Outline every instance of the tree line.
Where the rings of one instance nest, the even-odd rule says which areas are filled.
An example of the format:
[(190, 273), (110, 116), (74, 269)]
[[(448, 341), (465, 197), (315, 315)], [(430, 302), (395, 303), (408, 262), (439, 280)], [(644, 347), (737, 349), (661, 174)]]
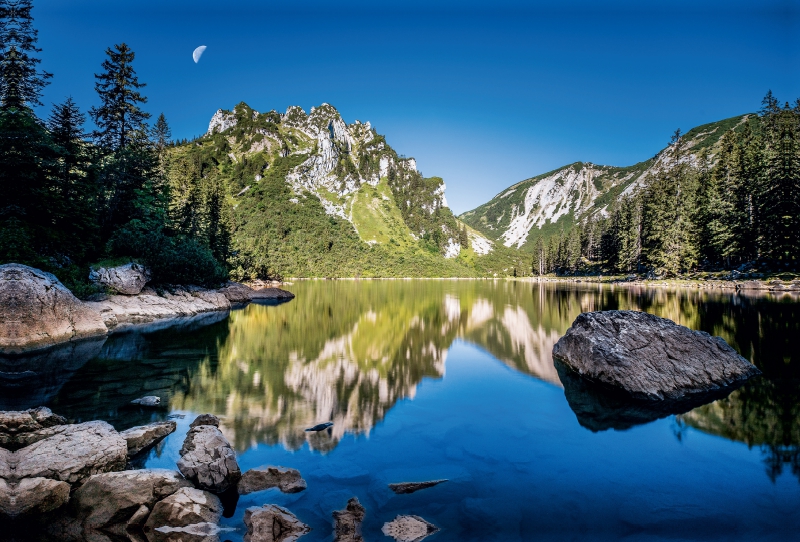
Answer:
[(691, 154), (680, 131), (676, 131), (662, 161), (639, 189), (618, 199), (607, 209), (596, 212), (573, 227), (546, 241), (540, 238), (535, 242), (532, 269), (534, 274), (580, 274), (590, 268), (611, 273), (652, 273), (658, 276), (674, 276), (694, 270), (751, 269), (774, 272), (797, 271), (800, 266), (800, 100), (782, 105), (770, 90), (764, 99), (759, 114), (748, 116), (738, 128), (727, 131), (716, 146)]
[(70, 97), (52, 107), (48, 118), (39, 118), (33, 108), (42, 105), (42, 91), (53, 75), (41, 70), (31, 0), (0, 0), (0, 186), (3, 196), (0, 206), (0, 261), (24, 263), (53, 272), (73, 288), (85, 288), (89, 262), (135, 258), (151, 267), (155, 280), (164, 283), (218, 283), (227, 277), (226, 262), (231, 248), (224, 185), (210, 172), (191, 171), (194, 181), (187, 191), (181, 172), (174, 171), (167, 150), (171, 145), (169, 127), (163, 113), (150, 125), (151, 116), (143, 107), (148, 102), (133, 65), (135, 53), (124, 43), (108, 48), (100, 72), (95, 75), (95, 87), (99, 104), (87, 111), (96, 128), (86, 131), (86, 116)]

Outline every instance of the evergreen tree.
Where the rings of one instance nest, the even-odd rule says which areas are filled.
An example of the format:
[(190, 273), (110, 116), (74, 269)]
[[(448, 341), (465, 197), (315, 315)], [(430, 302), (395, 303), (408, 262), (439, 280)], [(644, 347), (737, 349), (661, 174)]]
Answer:
[(38, 31), (33, 28), (33, 19), (31, 14), (32, 0), (0, 0), (0, 102), (5, 108), (42, 105), (40, 100), (42, 90), (52, 75), (37, 68), (42, 60), (34, 56), (42, 50), (37, 47)]

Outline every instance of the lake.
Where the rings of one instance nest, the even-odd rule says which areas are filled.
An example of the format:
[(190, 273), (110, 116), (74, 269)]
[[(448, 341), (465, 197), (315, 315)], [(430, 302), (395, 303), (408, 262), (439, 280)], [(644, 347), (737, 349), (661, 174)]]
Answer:
[[(171, 416), (179, 429), (137, 462), (138, 466), (174, 468), (187, 427), (197, 414), (209, 412), (222, 417), (221, 428), (236, 450), (242, 470), (268, 464), (298, 468), (308, 483), (307, 491), (286, 496), (275, 489), (243, 496), (228, 511), (219, 540), (242, 541), (242, 516), (246, 507), (270, 503), (283, 505), (314, 529), (302, 541), (332, 540), (332, 513), (356, 495), (367, 510), (363, 534), (366, 541), (387, 540), (380, 527), (400, 513), (418, 515), (442, 528), (429, 541), (547, 540), (789, 540), (800, 536), (800, 305), (798, 297), (746, 296), (731, 292), (598, 285), (491, 281), (400, 280), (396, 281), (299, 281), (287, 287), (297, 298), (279, 305), (257, 305), (146, 333), (128, 333), (48, 351), (29, 362), (43, 368), (27, 380), (0, 380), (0, 409), (23, 409), (43, 404), (74, 421), (107, 420), (119, 430)], [(569, 403), (550, 350), (581, 311), (637, 308), (721, 337), (765, 372), (725, 398), (680, 414), (633, 413)], [(442, 478), (450, 481), (410, 495), (393, 495), (387, 483)], [(142, 395), (161, 395), (165, 408), (150, 410), (127, 405)], [(330, 431), (307, 433), (303, 429), (328, 420), (335, 422)]]

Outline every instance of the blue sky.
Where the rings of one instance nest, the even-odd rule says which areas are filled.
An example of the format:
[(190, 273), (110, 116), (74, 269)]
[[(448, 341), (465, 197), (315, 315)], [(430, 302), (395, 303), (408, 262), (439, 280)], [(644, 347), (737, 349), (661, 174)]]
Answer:
[[(97, 103), (93, 85), (107, 46), (126, 41), (136, 53), (135, 67), (149, 99), (147, 109), (155, 115), (164, 112), (177, 139), (202, 134), (215, 110), (244, 101), (260, 112), (298, 104), (306, 110), (325, 101), (338, 108), (346, 122), (369, 121), (399, 153), (415, 157), (424, 175), (444, 177), (450, 207), (458, 214), (481, 204), (511, 184), (575, 161), (625, 166), (651, 157), (665, 145), (673, 131), (756, 110), (768, 88), (784, 101), (800, 98), (800, 4), (797, 0), (597, 2), (571, 0), (546, 2), (404, 1), (274, 1), (142, 0), (122, 2), (103, 0), (33, 0), (44, 68), (55, 74), (44, 102), (59, 102), (70, 94), (84, 110)], [(192, 62), (191, 51), (200, 44), (209, 46), (199, 64)]]

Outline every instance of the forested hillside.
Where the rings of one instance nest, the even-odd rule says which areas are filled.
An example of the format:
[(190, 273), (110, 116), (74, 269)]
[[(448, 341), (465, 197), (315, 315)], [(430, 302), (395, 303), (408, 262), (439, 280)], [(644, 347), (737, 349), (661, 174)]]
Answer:
[(737, 268), (775, 272), (797, 270), (800, 251), (800, 151), (800, 102), (780, 104), (770, 91), (764, 99), (760, 112), (698, 127), (683, 135), (677, 130), (668, 147), (652, 159), (626, 168), (577, 163), (514, 185), (484, 205), (459, 217), (465, 222), (503, 243), (532, 252), (533, 274), (580, 274), (588, 272), (627, 273), (651, 272), (657, 276), (673, 276), (696, 269), (712, 270)]

